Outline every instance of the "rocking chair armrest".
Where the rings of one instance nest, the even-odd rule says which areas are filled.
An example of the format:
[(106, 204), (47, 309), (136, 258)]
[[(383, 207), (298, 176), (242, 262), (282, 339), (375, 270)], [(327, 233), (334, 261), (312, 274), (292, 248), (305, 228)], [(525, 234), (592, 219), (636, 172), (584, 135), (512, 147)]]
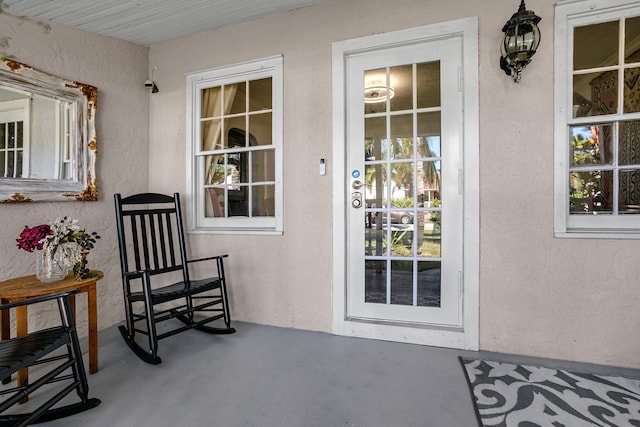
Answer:
[(4, 310), (20, 306), (38, 303), (67, 297), (76, 293), (80, 290), (78, 289), (75, 289), (67, 291), (35, 297), (29, 298), (23, 300), (5, 304), (0, 305), (0, 310)]
[(223, 255), (219, 255), (202, 258), (193, 259), (187, 260), (187, 263), (201, 262), (202, 261), (213, 260), (225, 258), (229, 256), (228, 254), (221, 254)]
[(134, 278), (141, 277), (144, 275), (149, 273), (149, 270), (147, 269), (143, 269), (145, 270), (137, 270), (124, 272), (123, 275), (124, 276), (128, 278)]

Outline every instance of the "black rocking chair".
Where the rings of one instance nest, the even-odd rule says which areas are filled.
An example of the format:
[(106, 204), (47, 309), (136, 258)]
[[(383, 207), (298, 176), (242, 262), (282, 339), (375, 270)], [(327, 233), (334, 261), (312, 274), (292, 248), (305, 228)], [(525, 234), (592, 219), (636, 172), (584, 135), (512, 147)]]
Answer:
[[(30, 333), (26, 335), (0, 341), (0, 378), (5, 385), (0, 390), (0, 395), (5, 396), (0, 405), (0, 426), (24, 426), (69, 416), (98, 406), (102, 402), (95, 398), (88, 398), (88, 385), (69, 297), (74, 291), (33, 298), (0, 306), (0, 310), (6, 310), (20, 306), (53, 300), (57, 300), (61, 320), (60, 325)], [(42, 369), (34, 370), (32, 382), (22, 385), (14, 384), (11, 380), (11, 376), (21, 370), (40, 364)], [(81, 401), (61, 406), (54, 406), (75, 389)], [(18, 413), (12, 409), (17, 403), (26, 403), (26, 408), (35, 407), (31, 412)], [(32, 402), (25, 402), (37, 389), (39, 393)], [(57, 384), (41, 390), (42, 386), (53, 383)], [(62, 346), (67, 349), (58, 351)]]
[[(123, 198), (119, 193), (114, 196), (117, 221), (126, 321), (126, 325), (118, 327), (123, 337), (136, 355), (146, 362), (153, 364), (162, 363), (158, 353), (158, 340), (168, 337), (192, 328), (212, 334), (230, 334), (236, 332), (231, 326), (223, 261), (227, 254), (191, 260), (187, 258), (180, 204), (179, 193), (172, 196), (153, 193), (142, 193)], [(204, 261), (212, 263), (213, 277), (195, 280), (190, 277), (189, 264)], [(148, 337), (148, 348), (143, 348), (136, 340), (137, 333)], [(169, 326), (169, 322), (163, 322), (173, 318), (182, 321), (179, 327)], [(205, 325), (220, 319), (224, 322), (224, 327), (214, 327)]]

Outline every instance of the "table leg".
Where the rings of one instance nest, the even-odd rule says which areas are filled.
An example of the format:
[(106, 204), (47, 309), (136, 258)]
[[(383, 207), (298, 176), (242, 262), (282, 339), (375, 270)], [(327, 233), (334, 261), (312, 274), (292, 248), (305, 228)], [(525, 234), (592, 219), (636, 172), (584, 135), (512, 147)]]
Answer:
[[(1, 340), (10, 339), (10, 310), (2, 310), (1, 317)], [(5, 299), (1, 299), (0, 304), (7, 304), (9, 301)]]
[(89, 353), (89, 370), (90, 374), (98, 373), (98, 339), (97, 316), (97, 299), (96, 286), (95, 282), (93, 284), (89, 285), (87, 290), (88, 300), (88, 331)]
[(69, 294), (70, 305), (72, 313), (74, 320), (76, 323), (77, 325), (76, 308), (75, 294), (71, 294), (70, 296)]
[[(2, 340), (10, 339), (10, 310), (9, 309), (5, 310), (2, 310), (1, 317), (1, 329), (0, 336)], [(7, 377), (2, 380), (2, 384), (7, 384), (11, 382), (11, 378)], [(2, 304), (8, 303), (7, 299), (1, 299), (0, 302)]]
[[(28, 318), (27, 317), (27, 305), (16, 307), (16, 336), (25, 336), (27, 333)], [(19, 371), (17, 375), (17, 384), (19, 387), (28, 385), (28, 367)], [(26, 397), (20, 402), (23, 403), (29, 399)]]

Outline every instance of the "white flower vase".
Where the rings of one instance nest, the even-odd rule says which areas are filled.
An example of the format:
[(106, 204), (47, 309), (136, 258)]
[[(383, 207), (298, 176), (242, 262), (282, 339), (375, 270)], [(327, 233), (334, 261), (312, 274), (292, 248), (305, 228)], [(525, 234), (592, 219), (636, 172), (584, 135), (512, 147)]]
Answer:
[(48, 250), (44, 250), (36, 252), (36, 278), (42, 282), (49, 283), (63, 280), (67, 275), (68, 270), (64, 262), (60, 262), (53, 257)]

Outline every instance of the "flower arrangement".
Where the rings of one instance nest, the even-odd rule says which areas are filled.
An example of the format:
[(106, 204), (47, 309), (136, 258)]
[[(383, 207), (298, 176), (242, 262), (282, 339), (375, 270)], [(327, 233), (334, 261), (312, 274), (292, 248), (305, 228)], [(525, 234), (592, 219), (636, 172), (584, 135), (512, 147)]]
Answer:
[(95, 277), (98, 273), (87, 268), (87, 256), (89, 252), (100, 237), (97, 232), (88, 233), (77, 225), (77, 221), (65, 216), (63, 219), (58, 218), (51, 226), (45, 224), (36, 226), (31, 228), (26, 226), (16, 241), (19, 248), (31, 253), (35, 250), (43, 250), (43, 255), (50, 257), (61, 267), (67, 269), (73, 269), (73, 273), (76, 279)]
[(39, 225), (32, 228), (25, 226), (25, 228), (18, 239), (16, 239), (18, 247), (27, 251), (28, 252), (32, 252), (37, 249), (38, 250), (42, 250), (44, 245), (43, 239), (51, 233), (51, 229), (49, 225), (43, 224), (44, 225)]

